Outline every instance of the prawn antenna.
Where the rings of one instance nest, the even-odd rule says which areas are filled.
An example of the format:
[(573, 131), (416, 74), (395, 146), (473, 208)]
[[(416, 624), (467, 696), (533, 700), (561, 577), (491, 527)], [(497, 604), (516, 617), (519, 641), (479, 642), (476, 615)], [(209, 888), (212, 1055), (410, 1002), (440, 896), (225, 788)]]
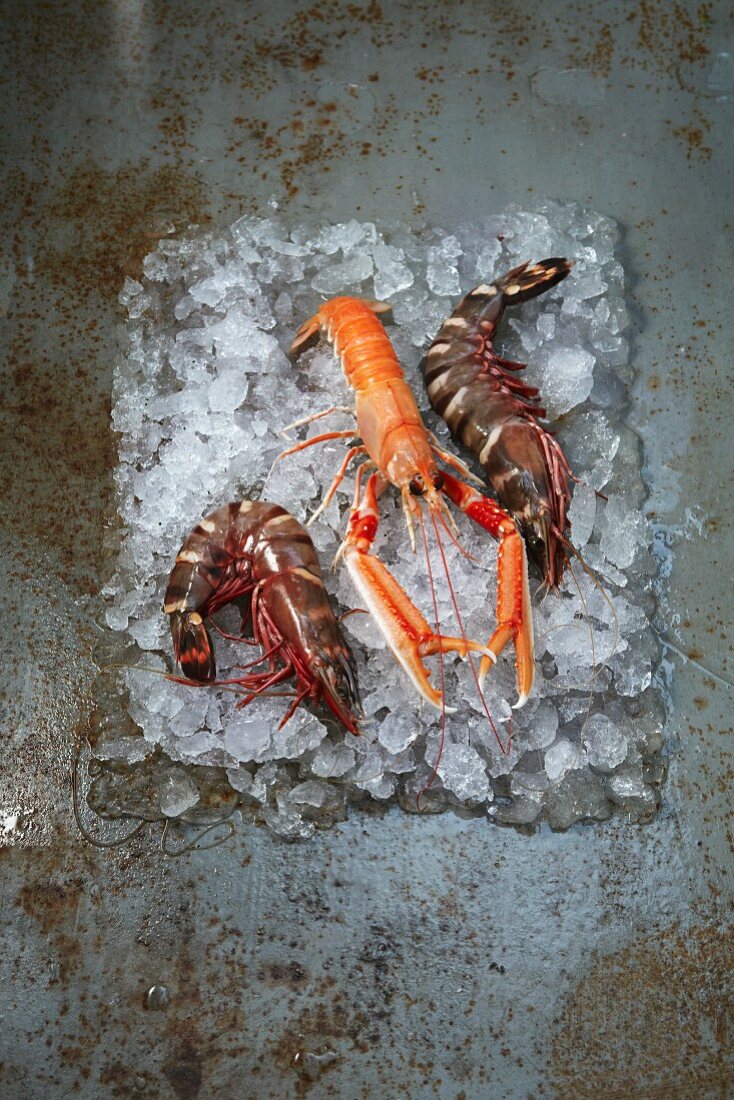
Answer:
[[(429, 779), (421, 790), (416, 794), (416, 807), (419, 813), (423, 813), (420, 803), (421, 798), (431, 787), (436, 780), (445, 742), (446, 724), (445, 679), (444, 652), (439, 648), (440, 689), (442, 698), (439, 746)], [(440, 623), (437, 600), (428, 543), (423, 516), (422, 509), (418, 508), (418, 515), (425, 556), (430, 589), (433, 606), (436, 634), (440, 636)]]
[[(432, 511), (431, 516), (451, 600), (458, 626), (460, 635), (466, 643), (467, 639), (453, 584), (452, 583), (438, 524), (435, 516)], [(495, 723), (491, 715), (478, 675), (471, 652), (467, 651), (467, 656), (477, 691), (482, 702), (482, 706), (498, 745), (503, 755), (508, 755), (510, 743), (509, 737), (506, 747), (502, 742)]]
[(468, 560), (477, 563), (479, 559), (464, 547), (456, 532), (451, 527), (443, 513), (439, 513), (438, 519), (441, 525), (448, 536), (452, 543), (462, 555)]
[(619, 620), (616, 610), (612, 601), (594, 570), (588, 564), (577, 549), (567, 537), (557, 532), (559, 538), (565, 548), (573, 554), (579, 562), (583, 570), (589, 577), (611, 611), (614, 627), (613, 642), (608, 661), (613, 656), (617, 649), (619, 638)]
[(581, 753), (583, 742), (583, 734), (589, 720), (593, 703), (593, 683), (601, 671), (602, 665), (597, 666), (596, 659), (594, 631), (587, 601), (569, 560), (568, 568), (582, 605), (589, 631), (592, 663), (592, 672), (589, 682), (589, 692), (584, 719), (579, 736), (577, 760)]

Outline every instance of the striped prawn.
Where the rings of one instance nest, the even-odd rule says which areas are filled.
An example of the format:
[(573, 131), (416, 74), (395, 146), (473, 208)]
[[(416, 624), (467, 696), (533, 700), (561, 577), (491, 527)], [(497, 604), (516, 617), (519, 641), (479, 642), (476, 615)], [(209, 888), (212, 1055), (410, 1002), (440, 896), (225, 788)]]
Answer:
[[(551, 258), (532, 264), (527, 261), (490, 283), (480, 284), (465, 296), (439, 330), (421, 364), (431, 408), (445, 420), (455, 441), (465, 446), (478, 459), (487, 483), (501, 504), (513, 516), (548, 589), (557, 589), (567, 567), (585, 607), (585, 600), (569, 562), (570, 555), (576, 558), (609, 607), (614, 625), (613, 653), (617, 646), (618, 617), (613, 603), (569, 537), (570, 481), (577, 481), (556, 437), (544, 424), (546, 410), (541, 406), (538, 389), (525, 383), (518, 375), (526, 365), (502, 358), (494, 349), (494, 339), (506, 307), (523, 303), (554, 287), (569, 275), (573, 264), (564, 258)], [(595, 653), (594, 633), (589, 619), (592, 661)]]
[[(280, 724), (284, 726), (303, 700), (323, 702), (349, 731), (358, 735), (361, 712), (357, 677), (353, 659), (329, 601), (315, 549), (303, 526), (281, 506), (261, 501), (237, 501), (221, 507), (201, 520), (183, 541), (170, 576), (164, 600), (164, 612), (169, 616), (175, 657), (188, 683), (237, 685), (248, 693), (239, 705), (245, 706), (257, 696), (295, 676), (297, 683), (296, 695)], [(228, 603), (237, 603), (242, 611), (243, 635), (251, 619), (252, 643), (263, 647), (263, 654), (234, 679), (216, 682), (216, 665), (211, 636), (204, 621)], [(268, 668), (258, 672), (245, 671), (266, 661)]]
[(517, 375), (525, 366), (499, 357), (492, 343), (506, 307), (532, 299), (562, 281), (571, 271), (571, 264), (563, 258), (551, 258), (531, 265), (525, 262), (490, 284), (481, 284), (467, 294), (440, 329), (421, 364), (431, 407), (446, 421), (454, 439), (474, 454), (482, 468), (487, 482), (501, 504), (516, 519), (531, 555), (549, 588), (558, 587), (570, 552), (578, 556), (568, 540), (569, 479), (574, 479), (558, 441), (541, 422), (545, 417), (537, 389), (526, 384)]
[[(357, 472), (354, 499), (345, 536), (336, 558), (342, 558), (355, 586), (394, 655), (422, 697), (436, 708), (446, 711), (441, 663), (441, 689), (433, 686), (424, 658), (453, 651), (469, 659), (480, 691), (482, 680), (510, 640), (514, 645), (519, 699), (515, 706), (524, 705), (534, 681), (533, 636), (525, 545), (513, 518), (495, 502), (466, 483), (469, 472), (461, 462), (441, 449), (427, 430), (379, 316), (390, 310), (388, 304), (341, 296), (325, 303), (298, 331), (290, 351), (293, 359), (323, 333), (332, 345), (354, 394), (354, 411), (359, 441), (349, 449), (318, 510), (328, 507), (353, 457), (365, 457)], [(497, 627), (486, 645), (467, 639), (446, 564), (441, 533), (456, 541), (455, 528), (447, 500), (499, 541), (498, 568)], [(378, 499), (389, 484), (399, 491), (413, 549), (416, 530), (421, 532), (436, 625), (434, 629), (372, 549), (379, 525)], [(425, 506), (438, 544), (460, 632), (459, 638), (441, 634), (424, 515)], [(321, 433), (289, 448), (280, 458), (329, 440), (355, 438), (354, 429)], [(296, 427), (339, 410), (333, 407), (289, 426)], [(478, 676), (471, 658), (472, 652), (481, 655)], [(462, 478), (439, 466), (451, 466)]]

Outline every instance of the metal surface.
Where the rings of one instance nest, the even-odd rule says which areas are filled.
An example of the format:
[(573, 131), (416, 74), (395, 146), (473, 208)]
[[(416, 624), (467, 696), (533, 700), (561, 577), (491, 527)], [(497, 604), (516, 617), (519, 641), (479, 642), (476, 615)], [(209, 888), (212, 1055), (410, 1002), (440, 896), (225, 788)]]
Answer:
[[(1, 1095), (16, 1100), (48, 1096), (253, 1097), (724, 1097), (731, 1094), (732, 857), (728, 814), (731, 773), (731, 655), (724, 601), (731, 593), (729, 349), (724, 330), (732, 289), (730, 236), (734, 37), (727, 4), (385, 3), (36, 2), (4, 4), (3, 133), (7, 238), (0, 294), (6, 355), (2, 394), (3, 764), (0, 794), (4, 822)], [(578, 200), (615, 217), (622, 226), (633, 322), (634, 412), (654, 490), (647, 509), (662, 523), (683, 526), (664, 610), (674, 667), (671, 769), (662, 813), (650, 826), (607, 825), (527, 836), (474, 820), (360, 815), (307, 843), (287, 847), (263, 832), (244, 829), (222, 848), (165, 859), (153, 828), (121, 849), (101, 853), (81, 841), (70, 813), (70, 762), (89, 672), (90, 608), (116, 530), (111, 475), (116, 456), (108, 419), (118, 289), (160, 232), (281, 203), (293, 221), (361, 217), (441, 223), (545, 196)]]

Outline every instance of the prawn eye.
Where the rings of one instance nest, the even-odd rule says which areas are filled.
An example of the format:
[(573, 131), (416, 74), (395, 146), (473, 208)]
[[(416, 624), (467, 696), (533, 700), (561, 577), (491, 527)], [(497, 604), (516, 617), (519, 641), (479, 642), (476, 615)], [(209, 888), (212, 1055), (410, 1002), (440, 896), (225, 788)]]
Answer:
[(421, 475), (415, 475), (410, 481), (409, 486), (410, 492), (414, 495), (419, 496), (424, 493), (425, 488), (423, 479)]
[(444, 478), (443, 474), (438, 470), (433, 476), (432, 480), (434, 488), (439, 492), (443, 489), (444, 483)]

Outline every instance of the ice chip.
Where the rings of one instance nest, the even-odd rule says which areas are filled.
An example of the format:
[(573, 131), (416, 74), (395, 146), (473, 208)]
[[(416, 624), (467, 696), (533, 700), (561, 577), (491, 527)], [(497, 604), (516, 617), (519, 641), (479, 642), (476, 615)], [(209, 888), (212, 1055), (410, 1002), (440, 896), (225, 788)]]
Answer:
[(549, 354), (545, 365), (542, 384), (546, 402), (553, 416), (557, 416), (584, 402), (592, 391), (593, 382), (594, 357), (581, 347), (562, 349), (554, 348)]
[(313, 757), (311, 766), (315, 775), (326, 778), (335, 778), (343, 775), (353, 767), (355, 761), (354, 750), (343, 744), (337, 744), (328, 740), (322, 742)]
[(438, 246), (430, 247), (427, 254), (427, 267), (426, 276), (429, 288), (433, 293), (443, 296), (458, 296), (461, 290), (456, 262), (461, 254), (461, 248), (456, 237), (448, 235)]
[(559, 723), (558, 714), (551, 702), (543, 700), (539, 705), (529, 725), (531, 742), (539, 748), (544, 748), (552, 743), (555, 738)]
[(488, 797), (490, 786), (484, 762), (475, 749), (469, 745), (448, 743), (444, 745), (442, 755), (438, 765), (438, 773), (445, 787), (462, 800), (481, 801)]
[(571, 537), (574, 545), (578, 550), (585, 546), (593, 532), (596, 515), (596, 508), (597, 500), (595, 490), (583, 482), (579, 482), (574, 486), (571, 504), (568, 514), (568, 518), (571, 525)]
[(602, 714), (594, 714), (589, 719), (584, 729), (583, 738), (589, 763), (598, 770), (604, 772), (611, 772), (625, 760), (628, 750), (628, 742), (626, 737), (609, 718)]
[(341, 295), (358, 292), (358, 286), (373, 274), (373, 262), (371, 256), (362, 254), (344, 260), (323, 268), (319, 272), (311, 281), (312, 287), (321, 293), (331, 296)]
[(568, 771), (581, 767), (585, 762), (584, 758), (585, 754), (581, 748), (566, 739), (560, 738), (545, 751), (544, 763), (545, 771), (552, 783), (562, 778)]
[(245, 711), (240, 711), (230, 718), (226, 726), (224, 742), (227, 752), (235, 759), (241, 762), (256, 760), (261, 754), (269, 748), (273, 729), (270, 722), (261, 718), (249, 716)]
[(604, 516), (605, 525), (600, 544), (605, 557), (619, 568), (624, 569), (631, 565), (639, 547), (647, 536), (647, 524), (643, 515), (628, 508), (624, 500), (617, 495), (611, 497), (606, 505)]
[(199, 802), (199, 794), (195, 784), (183, 768), (169, 768), (159, 776), (157, 784), (159, 804), (162, 812), (166, 817), (172, 818), (179, 817)]
[(375, 264), (374, 284), (375, 296), (378, 300), (388, 300), (394, 295), (412, 286), (414, 282), (414, 277), (413, 273), (406, 263), (403, 251), (398, 248), (378, 242), (373, 249), (373, 256)]
[(229, 370), (225, 370), (216, 378), (212, 379), (209, 385), (207, 394), (209, 407), (212, 411), (233, 412), (244, 403), (248, 395), (249, 385), (248, 378), (239, 370), (235, 368)]
[[(380, 743), (392, 754), (398, 754), (404, 751), (416, 738), (420, 732), (420, 722), (415, 711), (415, 705), (411, 703), (404, 703), (388, 713), (379, 726), (377, 734)], [(405, 694), (405, 685), (401, 685), (403, 698)]]
[(318, 780), (309, 780), (295, 786), (290, 793), (290, 801), (306, 818), (316, 819), (329, 815), (337, 815), (342, 816), (345, 802), (344, 791), (334, 785)]
[(617, 772), (609, 778), (608, 783), (609, 797), (625, 812), (641, 816), (645, 816), (655, 811), (657, 800), (653, 788), (644, 782), (642, 775), (629, 769), (625, 769)]
[(111, 606), (106, 609), (105, 614), (105, 619), (109, 627), (116, 631), (123, 631), (128, 627), (129, 617), (128, 613), (123, 609), (117, 606)]

